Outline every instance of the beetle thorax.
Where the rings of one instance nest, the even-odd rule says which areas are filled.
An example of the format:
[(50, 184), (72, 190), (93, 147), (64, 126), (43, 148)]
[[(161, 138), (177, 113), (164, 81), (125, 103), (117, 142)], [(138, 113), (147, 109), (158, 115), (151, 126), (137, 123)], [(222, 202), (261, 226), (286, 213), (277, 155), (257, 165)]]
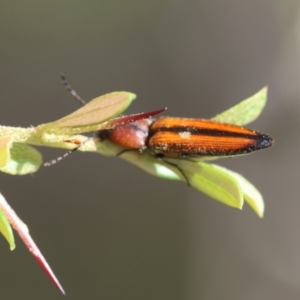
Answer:
[(103, 139), (108, 139), (112, 142), (118, 145), (128, 148), (143, 150), (147, 147), (146, 142), (148, 137), (149, 131), (149, 127), (152, 122), (151, 118), (118, 126), (117, 126), (106, 133), (100, 133), (99, 137)]

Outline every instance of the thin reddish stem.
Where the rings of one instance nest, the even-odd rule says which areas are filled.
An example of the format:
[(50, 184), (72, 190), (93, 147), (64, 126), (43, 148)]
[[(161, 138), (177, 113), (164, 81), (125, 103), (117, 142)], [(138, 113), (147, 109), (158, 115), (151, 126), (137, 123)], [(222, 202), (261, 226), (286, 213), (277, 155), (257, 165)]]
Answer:
[(44, 271), (48, 276), (55, 286), (60, 290), (63, 295), (65, 295), (65, 292), (52, 270), (30, 235), (27, 227), (17, 215), (7, 202), (4, 197), (0, 193), (0, 209), (5, 215), (9, 222), (12, 226), (18, 233), (21, 239), (22, 239), (26, 246), (33, 255)]

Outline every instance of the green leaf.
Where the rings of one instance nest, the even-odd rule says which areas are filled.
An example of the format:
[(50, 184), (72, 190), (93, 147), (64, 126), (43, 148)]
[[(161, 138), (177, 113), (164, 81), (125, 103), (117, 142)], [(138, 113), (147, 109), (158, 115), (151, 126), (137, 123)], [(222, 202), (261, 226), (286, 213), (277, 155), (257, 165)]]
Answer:
[(15, 249), (15, 245), (13, 232), (11, 227), (6, 217), (2, 211), (0, 209), (0, 231), (5, 238), (9, 244), (10, 246), (10, 250), (14, 250)]
[(11, 157), (7, 163), (4, 167), (0, 168), (0, 171), (13, 175), (25, 175), (31, 173), (36, 172), (42, 163), (42, 157), (39, 151), (29, 145), (20, 143), (13, 143), (11, 150), (10, 148), (10, 153)]
[[(150, 174), (164, 179), (175, 180), (182, 180), (181, 178), (181, 174), (176, 168), (174, 169), (170, 164), (166, 163), (162, 160), (160, 160), (155, 157), (149, 153), (147, 152), (140, 153), (136, 151), (126, 151), (120, 156), (121, 158), (126, 160), (140, 168), (146, 172)], [(121, 152), (119, 149), (119, 153)]]
[(12, 142), (12, 137), (10, 136), (4, 136), (0, 138), (0, 168), (5, 166), (9, 160), (10, 158), (10, 149)]
[(147, 172), (151, 174), (165, 179), (186, 181), (187, 180), (190, 185), (211, 197), (229, 206), (241, 209), (244, 201), (241, 187), (235, 178), (226, 172), (216, 166), (208, 164), (202, 162), (192, 161), (180, 158), (179, 159), (173, 158), (164, 158), (163, 160), (159, 160), (150, 154), (145, 152), (141, 154), (135, 151), (130, 151), (122, 153), (121, 157), (137, 166)]
[(183, 159), (169, 159), (169, 158), (165, 161), (170, 162), (178, 167), (186, 178), (191, 186), (197, 189), (206, 194), (212, 198), (217, 200), (229, 206), (237, 208), (242, 209), (244, 201), (241, 188), (238, 182), (231, 176), (228, 173), (221, 170), (213, 165), (202, 162), (191, 161)]
[(38, 130), (44, 132), (48, 134), (53, 133), (61, 135), (68, 134), (75, 134), (99, 130), (105, 126), (105, 122), (121, 114), (131, 103), (136, 97), (136, 95), (128, 92), (114, 92), (99, 97), (94, 99), (76, 111), (65, 117), (54, 122), (43, 124), (37, 127)]
[(266, 103), (267, 99), (267, 86), (251, 97), (241, 102), (233, 107), (218, 115), (211, 119), (220, 122), (232, 124), (242, 126), (247, 124), (253, 121), (258, 118), (262, 111)]
[(16, 213), (14, 211), (9, 205), (2, 194), (0, 192), (0, 231), (5, 238), (8, 242), (10, 246), (10, 249), (13, 250), (15, 249), (15, 245), (12, 227), (10, 227), (16, 225), (15, 220), (17, 217)]
[(249, 182), (249, 181), (239, 174), (230, 170), (226, 169), (226, 168), (214, 165), (214, 166), (223, 171), (229, 174), (234, 178), (235, 178), (241, 187), (245, 201), (249, 204), (252, 209), (256, 212), (258, 216), (262, 218), (264, 214), (264, 203), (263, 198), (259, 191), (256, 189), (254, 185)]

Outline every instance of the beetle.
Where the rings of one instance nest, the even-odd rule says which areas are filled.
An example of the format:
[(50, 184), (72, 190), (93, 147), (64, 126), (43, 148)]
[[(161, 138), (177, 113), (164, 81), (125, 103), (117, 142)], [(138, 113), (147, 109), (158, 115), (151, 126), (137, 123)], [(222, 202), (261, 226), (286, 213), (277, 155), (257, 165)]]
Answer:
[(97, 134), (101, 141), (106, 139), (129, 150), (148, 151), (159, 158), (166, 157), (187, 157), (210, 156), (229, 156), (245, 154), (269, 147), (273, 144), (273, 139), (268, 135), (246, 128), (235, 125), (202, 119), (175, 118), (173, 117), (162, 117), (156, 120), (150, 119), (146, 119), (118, 126), (112, 129), (108, 129), (100, 130)]

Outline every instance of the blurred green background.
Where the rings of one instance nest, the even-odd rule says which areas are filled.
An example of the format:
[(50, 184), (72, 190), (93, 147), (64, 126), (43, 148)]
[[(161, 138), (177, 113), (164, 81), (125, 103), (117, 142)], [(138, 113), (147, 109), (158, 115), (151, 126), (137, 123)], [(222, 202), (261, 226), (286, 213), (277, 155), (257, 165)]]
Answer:
[[(266, 204), (265, 217), (261, 220), (245, 204), (244, 211), (234, 210), (220, 204), (182, 183), (167, 181), (152, 177), (120, 159), (79, 152), (50, 168), (43, 168), (31, 176), (20, 177), (1, 174), (1, 191), (29, 228), (32, 235), (67, 292), (68, 299), (206, 299), (273, 299), (298, 299), (300, 295), (300, 218), (299, 183), (300, 63), (300, 1), (235, 0), (171, 1), (164, 0), (122, 1), (3, 1), (0, 5), (0, 81), (2, 102), (0, 116), (2, 125), (29, 126), (56, 120), (80, 107), (63, 88), (58, 75), (63, 71), (79, 94), (87, 100), (111, 91), (124, 90), (136, 93), (138, 98), (127, 112), (148, 111), (168, 106), (167, 116), (210, 118), (255, 93), (265, 85), (269, 86), (269, 102), (260, 119), (249, 126), (272, 135), (276, 142), (273, 148), (240, 158), (219, 161), (218, 163), (242, 174), (257, 186), (264, 196)], [(63, 299), (17, 237), (17, 249), (11, 253), (4, 239), (0, 239), (1, 256), (0, 261), (1, 299)], [(61, 155), (65, 150), (41, 149), (46, 161)]]

